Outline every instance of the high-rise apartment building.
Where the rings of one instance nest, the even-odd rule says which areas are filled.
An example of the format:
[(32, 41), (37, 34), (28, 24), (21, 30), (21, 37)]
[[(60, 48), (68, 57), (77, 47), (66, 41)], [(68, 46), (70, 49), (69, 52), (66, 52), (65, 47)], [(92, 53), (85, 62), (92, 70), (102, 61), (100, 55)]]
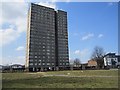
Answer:
[(29, 8), (28, 20), (27, 37), (26, 62), (26, 66), (29, 70), (30, 71), (37, 71), (52, 70), (67, 69), (69, 66), (69, 61), (68, 44), (68, 40), (67, 23), (67, 12), (63, 11), (60, 10), (56, 11), (54, 9), (35, 4), (32, 3), (30, 9)]

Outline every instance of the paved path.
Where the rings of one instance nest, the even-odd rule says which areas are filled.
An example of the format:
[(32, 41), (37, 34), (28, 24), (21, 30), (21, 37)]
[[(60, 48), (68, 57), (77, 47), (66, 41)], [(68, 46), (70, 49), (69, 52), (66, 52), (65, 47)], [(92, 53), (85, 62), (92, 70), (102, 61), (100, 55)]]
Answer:
[(119, 77), (117, 76), (75, 76), (63, 75), (44, 75), (43, 77), (55, 76), (68, 77), (104, 77), (108, 78), (113, 77)]

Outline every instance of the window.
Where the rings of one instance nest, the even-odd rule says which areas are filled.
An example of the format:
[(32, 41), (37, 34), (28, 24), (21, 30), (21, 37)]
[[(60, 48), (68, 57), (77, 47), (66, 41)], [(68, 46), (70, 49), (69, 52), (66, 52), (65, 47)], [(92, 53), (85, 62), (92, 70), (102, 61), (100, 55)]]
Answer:
[(51, 50), (46, 50), (49, 52)]
[(54, 59), (54, 57), (51, 58)]
[(45, 58), (45, 56), (42, 57)]
[(34, 59), (30, 59), (31, 63), (33, 60)]
[(37, 56), (34, 57), (37, 58)]
[(31, 58), (33, 58), (33, 56), (28, 56)]
[(66, 65), (69, 65), (69, 63), (66, 63)]
[(47, 63), (47, 65), (50, 65), (50, 63)]
[(30, 65), (33, 65), (33, 63), (30, 63)]
[(47, 57), (50, 58), (50, 56)]
[(30, 51), (30, 55), (33, 55), (32, 51), (31, 53)]
[(47, 52), (47, 55), (49, 55), (51, 54)]
[(48, 40), (50, 37), (47, 37)]

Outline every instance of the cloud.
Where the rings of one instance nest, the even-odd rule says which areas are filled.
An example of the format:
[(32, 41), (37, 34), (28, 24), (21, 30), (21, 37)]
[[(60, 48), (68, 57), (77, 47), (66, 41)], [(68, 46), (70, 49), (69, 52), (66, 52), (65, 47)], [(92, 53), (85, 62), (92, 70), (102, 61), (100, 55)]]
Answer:
[(50, 0), (52, 1), (46, 0), (48, 1), (43, 1), (35, 4), (41, 5), (52, 8), (57, 9), (56, 2), (56, 0)]
[(77, 54), (80, 54), (80, 50), (76, 50), (75, 53), (75, 54), (79, 55)]
[(71, 2), (71, 0), (64, 0), (67, 2)]
[[(0, 7), (0, 12), (2, 12), (2, 15), (0, 17), (0, 28), (1, 26), (0, 31), (0, 43), (2, 43), (2, 45), (0, 45), (0, 47), (6, 45), (7, 45), (17, 40), (18, 38), (19, 37), (20, 37), (22, 33), (26, 33), (27, 29), (27, 17), (28, 7), (28, 3), (24, 3), (26, 2), (23, 0), (19, 2), (19, 0), (14, 0), (11, 2), (8, 1), (10, 0), (6, 0), (4, 1), (9, 3), (3, 3), (1, 4), (0, 2), (1, 9)], [(47, 1), (42, 1), (38, 3), (38, 4), (46, 6), (57, 9), (56, 5), (55, 1), (56, 3), (56, 0), (51, 0)], [(7, 26), (7, 28), (3, 28), (5, 24), (9, 24)], [(12, 25), (13, 27), (10, 26)]]
[(2, 58), (2, 63), (0, 64), (5, 65), (10, 64), (8, 65), (13, 64), (21, 64), (25, 65), (25, 56), (24, 55), (22, 56), (14, 56), (16, 57), (12, 56), (8, 56), (7, 58), (7, 56)]
[(112, 6), (113, 4), (113, 2), (109, 2), (108, 5), (108, 6)]
[(84, 50), (79, 51), (81, 50), (76, 50), (74, 53), (77, 55), (84, 56), (90, 51), (87, 49), (82, 49)]
[(23, 46), (20, 46), (16, 48), (17, 51), (21, 51), (25, 49), (24, 48)]
[[(28, 9), (26, 8), (28, 8), (26, 3), (21, 2), (17, 3), (19, 2), (16, 3), (11, 2), (7, 3), (2, 3), (2, 8), (0, 8), (0, 12), (2, 12), (2, 17), (0, 17), (0, 26), (1, 24), (2, 28), (0, 28), (0, 37), (1, 35), (0, 39), (0, 43), (2, 43), (2, 45), (0, 45), (0, 47), (6, 45), (7, 45), (18, 39), (18, 37), (20, 37), (23, 32), (25, 33), (27, 29), (26, 26), (27, 28), (27, 16), (26, 14)], [(6, 24), (7, 24), (7, 27), (3, 26)]]
[(27, 9), (27, 3), (24, 3), (20, 2), (22, 3), (18, 2), (11, 2), (7, 3), (2, 3), (2, 8), (0, 9), (2, 12), (2, 22), (5, 23), (5, 22), (14, 23), (18, 21), (15, 19), (24, 18), (22, 17), (26, 18), (25, 15), (26, 17)]
[(16, 64), (16, 63), (25, 65), (25, 56), (17, 56), (15, 59), (14, 64)]
[(86, 63), (88, 61), (90, 54), (90, 50), (86, 48), (85, 49), (79, 50), (75, 50), (74, 53), (75, 56), (74, 57), (80, 58), (80, 59), (82, 63)]
[(103, 36), (103, 34), (99, 34), (98, 37), (98, 38), (102, 38)]
[(73, 36), (78, 36), (78, 33), (73, 33)]
[(13, 29), (11, 28), (7, 28), (9, 29), (0, 30), (0, 36), (2, 36), (0, 39), (0, 41), (1, 45), (5, 45), (8, 44), (13, 41), (17, 39), (16, 38), (20, 37), (19, 36), (19, 33)]
[(24, 2), (24, 0), (11, 0), (13, 1), (9, 0), (5, 0), (1, 2)]
[(87, 40), (95, 36), (94, 35), (93, 33), (90, 33), (82, 37), (82, 40)]
[(72, 2), (72, 0), (35, 0), (31, 2), (50, 2), (54, 3), (59, 2)]

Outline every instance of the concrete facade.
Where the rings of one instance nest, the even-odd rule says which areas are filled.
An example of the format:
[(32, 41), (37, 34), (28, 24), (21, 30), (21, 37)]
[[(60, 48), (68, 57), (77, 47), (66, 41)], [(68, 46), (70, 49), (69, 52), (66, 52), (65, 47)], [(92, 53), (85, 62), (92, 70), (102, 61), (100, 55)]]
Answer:
[(68, 61), (69, 63), (68, 47), (68, 39), (67, 24), (67, 12), (66, 12), (59, 10), (58, 9), (56, 17), (57, 21), (56, 19), (57, 24), (56, 22), (57, 26), (57, 30), (56, 28), (57, 32), (56, 30), (57, 36), (56, 34), (57, 38), (56, 37), (57, 41), (57, 45), (58, 43), (57, 47), (58, 51), (57, 50), (57, 55), (58, 59), (57, 57), (58, 63), (58, 67), (62, 69), (62, 68), (66, 68), (69, 64)]
[(28, 68), (30, 72), (31, 71), (37, 71), (54, 70), (59, 70), (61, 66), (64, 69), (68, 67), (69, 67), (69, 63), (68, 46), (68, 42), (67, 25), (67, 13), (63, 11), (55, 11), (54, 9), (42, 6), (35, 4), (32, 3), (30, 9), (29, 8), (28, 20), (27, 37), (26, 61), (26, 68)]

